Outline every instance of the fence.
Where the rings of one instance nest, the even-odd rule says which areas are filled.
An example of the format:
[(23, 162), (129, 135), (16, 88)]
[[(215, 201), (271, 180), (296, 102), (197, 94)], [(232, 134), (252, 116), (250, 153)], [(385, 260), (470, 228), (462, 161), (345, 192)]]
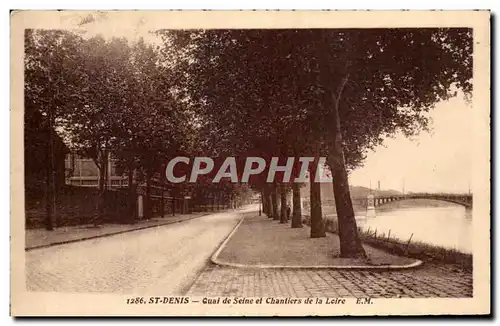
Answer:
[[(67, 185), (57, 190), (55, 216), (54, 221), (57, 226), (70, 226), (88, 224), (92, 223), (98, 209), (99, 199), (98, 189), (89, 187), (80, 187)], [(137, 194), (130, 195), (127, 189), (113, 189), (106, 191), (104, 195), (103, 208), (100, 221), (104, 223), (130, 223), (138, 219)], [(173, 198), (166, 195), (163, 199), (163, 215), (184, 214), (196, 212), (209, 212), (227, 208), (231, 205), (228, 200), (215, 200), (207, 198)], [(37, 228), (44, 227), (46, 216), (46, 200), (43, 191), (26, 191), (25, 212), (26, 228)], [(151, 210), (151, 217), (162, 216), (162, 200), (160, 195), (152, 195), (150, 200)]]
[[(97, 211), (99, 200), (99, 194), (97, 189), (91, 188), (69, 186), (65, 186), (58, 189), (55, 204), (56, 211), (55, 220), (58, 226), (67, 226), (85, 224), (91, 223)], [(103, 213), (101, 217), (103, 222), (125, 223), (129, 222), (131, 218), (131, 214), (135, 209), (135, 202), (130, 200), (129, 194), (125, 191), (109, 190), (104, 194)], [(46, 216), (46, 199), (39, 193), (34, 193), (26, 192), (25, 203), (25, 214), (26, 228), (32, 228), (43, 227)]]

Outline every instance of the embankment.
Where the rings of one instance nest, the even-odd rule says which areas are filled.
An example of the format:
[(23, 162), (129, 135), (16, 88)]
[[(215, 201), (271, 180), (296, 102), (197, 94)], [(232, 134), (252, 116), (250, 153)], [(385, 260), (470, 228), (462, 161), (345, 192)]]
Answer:
[[(438, 262), (455, 265), (463, 270), (472, 271), (473, 261), (472, 254), (463, 253), (456, 250), (441, 247), (417, 241), (412, 241), (410, 237), (407, 241), (393, 237), (389, 237), (385, 234), (377, 234), (372, 231), (364, 231), (360, 228), (357, 228), (362, 241), (376, 248), (384, 250), (392, 254), (421, 260), (425, 262)], [(338, 234), (338, 224), (336, 218), (326, 217), (324, 219), (325, 231)], [(310, 216), (303, 216), (303, 223), (310, 226)]]

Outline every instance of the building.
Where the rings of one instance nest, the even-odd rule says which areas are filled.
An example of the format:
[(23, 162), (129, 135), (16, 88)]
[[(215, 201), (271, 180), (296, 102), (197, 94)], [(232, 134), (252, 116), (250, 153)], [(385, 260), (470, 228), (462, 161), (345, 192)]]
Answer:
[[(99, 184), (100, 172), (93, 159), (85, 157), (72, 153), (66, 155), (65, 161), (66, 179), (66, 185), (82, 187), (89, 187), (98, 188)], [(111, 157), (108, 160), (108, 168), (107, 189), (122, 189), (128, 187), (128, 175), (118, 170), (116, 166), (116, 160)], [(151, 187), (152, 197), (159, 197), (161, 193), (160, 179), (157, 173), (152, 179)], [(138, 185), (138, 191), (144, 193), (146, 185), (145, 181), (140, 181)], [(134, 172), (134, 184), (137, 183), (136, 175)]]
[[(66, 155), (65, 162), (66, 176), (66, 184), (68, 185), (86, 187), (98, 187), (99, 183), (100, 172), (93, 160), (94, 159), (82, 157), (76, 154), (71, 153)], [(108, 161), (108, 177), (107, 184), (108, 188), (122, 188), (128, 186), (128, 179), (126, 175), (120, 175), (117, 171), (115, 164), (116, 160), (110, 158)]]

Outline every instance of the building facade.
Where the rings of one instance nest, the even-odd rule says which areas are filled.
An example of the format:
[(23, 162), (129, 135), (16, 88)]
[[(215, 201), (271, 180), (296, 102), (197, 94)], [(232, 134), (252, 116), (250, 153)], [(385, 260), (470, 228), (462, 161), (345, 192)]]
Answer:
[[(82, 157), (76, 154), (71, 153), (66, 155), (65, 161), (66, 179), (66, 184), (68, 185), (86, 187), (98, 187), (99, 183), (100, 172), (93, 160), (89, 158)], [(110, 157), (108, 161), (108, 177), (107, 184), (108, 188), (122, 188), (128, 186), (128, 180), (127, 176), (118, 174), (115, 164), (116, 160)]]

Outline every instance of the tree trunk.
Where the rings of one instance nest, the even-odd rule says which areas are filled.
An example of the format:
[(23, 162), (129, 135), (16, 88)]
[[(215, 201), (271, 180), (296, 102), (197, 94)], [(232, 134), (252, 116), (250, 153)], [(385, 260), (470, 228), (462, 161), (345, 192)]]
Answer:
[(366, 255), (359, 236), (350, 194), (346, 170), (342, 166), (334, 169), (333, 178), (333, 186), (335, 198), (336, 210), (338, 218), (338, 230), (340, 242), (340, 256), (344, 258), (355, 258), (359, 257), (364, 258)]
[(151, 184), (152, 174), (149, 170), (146, 173), (146, 190), (144, 204), (144, 218), (149, 220), (152, 216), (151, 217), (152, 212), (151, 193)]
[(128, 170), (128, 176), (127, 174), (128, 180), (128, 190), (131, 196), (133, 193), (135, 196), (135, 189), (133, 183), (134, 175), (134, 171), (130, 164)]
[[(45, 204), (45, 209), (46, 213), (45, 220), (45, 226), (46, 230), (50, 231), (54, 230), (53, 223), (53, 205), (52, 176), (52, 172), (50, 168), (51, 167), (47, 167), (46, 171)], [(47, 156), (48, 160), (50, 160), (50, 149)]]
[(133, 183), (134, 179), (134, 173), (133, 164), (130, 160), (128, 166), (128, 186), (129, 198), (131, 205), (130, 218), (130, 222), (133, 222), (132, 223), (136, 221), (137, 211), (136, 203), (137, 199), (135, 188)]
[(274, 185), (273, 188), (271, 190), (271, 196), (272, 216), (273, 220), (279, 220), (278, 207), (278, 202), (277, 189)]
[(164, 166), (161, 170), (160, 179), (161, 186), (160, 184), (161, 189), (160, 208), (160, 212), (161, 218), (164, 218), (165, 214), (164, 205), (165, 207), (164, 193), (165, 195), (165, 180), (166, 176), (165, 173), (165, 169)]
[(106, 181), (105, 176), (105, 170), (107, 163), (105, 156), (105, 153), (102, 153), (98, 161), (99, 161), (98, 167), (99, 173), (98, 190), (97, 207), (96, 212), (94, 216), (93, 223), (95, 227), (99, 226), (103, 217), (104, 209), (105, 184)]
[(262, 188), (259, 192), (259, 216), (261, 216), (264, 210), (264, 205), (265, 207), (264, 200), (263, 191)]
[(51, 215), (51, 219), (55, 220), (55, 226), (58, 227), (62, 224), (60, 214), (58, 214), (56, 206), (56, 199), (58, 194), (56, 184), (56, 174), (55, 151), (56, 151), (54, 138), (55, 128), (54, 130), (55, 120), (55, 115), (52, 108), (49, 108), (49, 148), (49, 159), (50, 181), (50, 193)]
[(268, 188), (266, 192), (265, 201), (267, 202), (266, 207), (267, 205), (267, 210), (266, 215), (267, 213), (268, 218), (273, 218), (272, 211), (273, 208), (271, 196), (271, 192), (269, 188)]
[(104, 166), (103, 168), (104, 174), (104, 191), (107, 191), (108, 189), (109, 179), (108, 162), (108, 153), (109, 152), (105, 151), (103, 162)]
[(265, 215), (269, 216), (268, 213), (268, 207), (266, 198), (267, 194), (266, 188), (265, 185), (262, 188), (261, 192), (262, 200), (262, 211)]
[(276, 191), (277, 201), (276, 199), (277, 205), (277, 215), (274, 219), (279, 221), (281, 217), (281, 199), (281, 195), (279, 187), (276, 187)]
[(280, 201), (281, 205), (280, 216), (280, 224), (284, 224), (287, 223), (287, 193), (285, 189), (285, 188), (284, 184), (280, 189)]
[(326, 236), (323, 220), (322, 214), (321, 193), (321, 185), (319, 182), (315, 182), (315, 179), (318, 161), (317, 156), (315, 161), (311, 163), (310, 176), (310, 217), (311, 229), (310, 234), (311, 238), (317, 238)]
[[(53, 136), (54, 116), (53, 107), (49, 106), (48, 109), (48, 122), (47, 145), (47, 162), (46, 162), (48, 166), (47, 170), (46, 195), (46, 215), (45, 224), (46, 230), (51, 231), (54, 229), (53, 221), (55, 213), (55, 181), (54, 175), (55, 171), (54, 156), (54, 143)], [(51, 79), (50, 70), (49, 71), (49, 88), (51, 84)]]
[(350, 193), (344, 155), (339, 110), (340, 98), (344, 87), (347, 81), (348, 77), (346, 74), (336, 93), (333, 97), (333, 110), (334, 122), (333, 143), (330, 147), (331, 153), (329, 160), (329, 165), (332, 171), (334, 195), (335, 196), (336, 210), (338, 218), (338, 228), (340, 243), (340, 256), (344, 258), (365, 258), (366, 254), (359, 237)]
[(100, 166), (98, 166), (99, 172), (99, 180), (98, 187), (100, 192), (104, 190), (105, 182), (105, 173), (104, 169), (105, 163), (103, 158), (101, 158), (100, 162)]
[(267, 205), (266, 201), (265, 200), (265, 191), (263, 187), (260, 192), (260, 198), (262, 210), (262, 213), (266, 215), (267, 209), (266, 205)]
[(292, 219), (291, 227), (294, 228), (302, 228), (302, 220), (301, 201), (300, 184), (296, 182), (292, 183), (293, 208)]
[(272, 218), (272, 211), (271, 194), (270, 189), (268, 185), (264, 185), (263, 191), (264, 199), (263, 197), (264, 207), (264, 212), (267, 216), (268, 218)]

